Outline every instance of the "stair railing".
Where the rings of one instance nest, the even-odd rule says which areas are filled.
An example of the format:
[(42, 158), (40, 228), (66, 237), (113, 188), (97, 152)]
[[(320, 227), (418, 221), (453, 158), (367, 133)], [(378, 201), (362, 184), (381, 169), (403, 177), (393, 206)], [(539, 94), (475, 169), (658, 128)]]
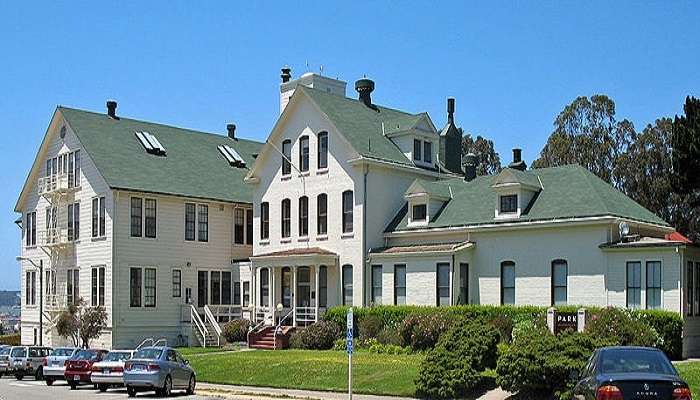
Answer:
[(202, 346), (206, 349), (206, 338), (208, 334), (208, 330), (203, 322), (200, 317), (197, 310), (194, 305), (190, 305), (191, 320), (195, 327), (202, 337)]
[(275, 328), (273, 336), (274, 342), (274, 348), (276, 351), (276, 347), (277, 343), (276, 338), (278, 333), (281, 329), (281, 327), (284, 321), (294, 314), (294, 309), (292, 308), (284, 317), (280, 318), (279, 322)]
[(249, 347), (250, 345), (250, 335), (253, 333), (257, 333), (262, 329), (264, 329), (265, 321), (265, 319), (249, 329), (247, 333), (246, 341), (248, 345)]
[(153, 347), (163, 346), (167, 346), (167, 338), (161, 338), (154, 342)]
[(208, 305), (204, 306), (205, 317), (205, 321), (211, 324), (217, 336), (217, 346), (220, 347), (220, 344), (222, 332), (221, 328), (217, 320), (214, 316), (211, 310)]
[(150, 343), (151, 345), (152, 346), (154, 342), (153, 338), (146, 338), (137, 346), (136, 346), (135, 350), (137, 350), (137, 351), (146, 346), (147, 343)]

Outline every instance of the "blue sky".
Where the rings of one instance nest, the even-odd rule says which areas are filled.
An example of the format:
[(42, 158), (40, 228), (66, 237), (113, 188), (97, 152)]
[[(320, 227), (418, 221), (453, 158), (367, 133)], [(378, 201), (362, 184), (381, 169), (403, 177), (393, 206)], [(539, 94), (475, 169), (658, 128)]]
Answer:
[(212, 132), (225, 132), (225, 122), (236, 121), (240, 136), (264, 140), (278, 114), (279, 68), (288, 63), (295, 76), (324, 67), (324, 74), (349, 81), (349, 95), (354, 96), (352, 82), (365, 75), (377, 82), (373, 98), (378, 103), (414, 112), (427, 111), (438, 127), (445, 123), (445, 97), (457, 97), (457, 120), (466, 131), (492, 138), (503, 160), (509, 161), (511, 147), (522, 146), (525, 161), (532, 162), (546, 141), (557, 113), (577, 96), (604, 93), (616, 100), (618, 116), (631, 119), (638, 128), (659, 117), (679, 114), (686, 95), (700, 96), (700, 45), (696, 30), (700, 12), (692, 2), (424, 2), (252, 2), (121, 1), (98, 6), (91, 2), (0, 2), (0, 47), (2, 54), (0, 65), (0, 179), (0, 289), (19, 288), (19, 230), (15, 225), (14, 204), (54, 109), (59, 104), (103, 112), (106, 98), (119, 100), (118, 114)]

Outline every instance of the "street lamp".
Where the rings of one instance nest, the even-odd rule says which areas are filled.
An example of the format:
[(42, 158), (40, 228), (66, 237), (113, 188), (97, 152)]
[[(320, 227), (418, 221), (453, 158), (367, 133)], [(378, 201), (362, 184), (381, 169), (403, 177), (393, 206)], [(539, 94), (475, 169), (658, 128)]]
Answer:
[[(34, 267), (39, 268), (39, 281), (40, 285), (39, 290), (40, 299), (39, 308), (39, 345), (43, 347), (43, 260), (39, 260), (38, 266), (35, 261), (30, 258), (22, 256), (17, 256), (16, 259), (19, 262), (23, 261), (27, 261), (31, 263)], [(25, 286), (25, 294), (27, 289)]]

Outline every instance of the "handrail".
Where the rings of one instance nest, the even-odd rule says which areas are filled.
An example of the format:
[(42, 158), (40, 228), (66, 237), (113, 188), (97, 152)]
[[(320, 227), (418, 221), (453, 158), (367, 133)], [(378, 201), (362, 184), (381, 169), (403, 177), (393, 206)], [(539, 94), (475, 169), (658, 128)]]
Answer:
[(264, 320), (260, 322), (253, 327), (250, 328), (247, 333), (246, 341), (249, 346), (250, 343), (250, 334), (254, 332), (255, 330), (256, 334), (260, 328), (264, 325), (265, 321)]
[(167, 338), (161, 338), (154, 342), (153, 347), (158, 347), (158, 344), (162, 342), (163, 343), (162, 346), (167, 346)]
[(273, 343), (273, 348), (276, 349), (276, 343), (277, 345), (276, 337), (282, 325), (282, 323), (294, 313), (294, 308), (292, 308), (286, 315), (279, 320), (278, 324), (275, 328), (273, 335), (274, 345)]
[(221, 328), (208, 305), (204, 305), (205, 316), (205, 320), (209, 322), (213, 327), (215, 332), (217, 335), (217, 346), (220, 346), (220, 340), (222, 332)]
[(154, 342), (153, 338), (146, 338), (137, 346), (136, 346), (135, 350), (139, 350), (143, 347), (145, 347), (146, 343), (151, 343), (151, 347), (152, 346)]
[(203, 347), (206, 348), (206, 339), (208, 331), (204, 323), (198, 314), (197, 310), (194, 305), (190, 305), (191, 309), (191, 319), (195, 326), (198, 330), (203, 338), (202, 343)]

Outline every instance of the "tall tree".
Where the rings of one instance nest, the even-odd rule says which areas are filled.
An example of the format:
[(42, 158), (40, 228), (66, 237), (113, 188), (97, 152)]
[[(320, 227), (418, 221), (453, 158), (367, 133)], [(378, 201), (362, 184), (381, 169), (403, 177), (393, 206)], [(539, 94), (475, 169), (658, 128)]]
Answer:
[(584, 96), (578, 97), (570, 104), (566, 106), (554, 121), (554, 130), (540, 154), (540, 158), (534, 161), (532, 167), (537, 168), (559, 166), (568, 164), (577, 163), (585, 167), (607, 182), (619, 187), (619, 183), (613, 173), (617, 158), (624, 152), (631, 141), (634, 134), (633, 124), (627, 120), (617, 121), (615, 117), (615, 102), (605, 95), (594, 95), (589, 98)]
[(694, 194), (693, 204), (700, 205), (700, 196), (696, 194), (700, 191), (700, 99), (692, 97), (686, 97), (684, 108), (685, 115), (681, 116), (676, 116), (673, 122), (673, 128), (672, 143), (673, 147), (672, 160), (674, 176), (674, 189), (676, 193), (683, 194)]
[(500, 156), (495, 150), (493, 142), (481, 136), (477, 136), (475, 140), (470, 133), (465, 135), (460, 127), (460, 131), (462, 134), (462, 154), (465, 155), (471, 152), (476, 155), (478, 161), (476, 171), (478, 176), (494, 174), (500, 172), (501, 166)]

